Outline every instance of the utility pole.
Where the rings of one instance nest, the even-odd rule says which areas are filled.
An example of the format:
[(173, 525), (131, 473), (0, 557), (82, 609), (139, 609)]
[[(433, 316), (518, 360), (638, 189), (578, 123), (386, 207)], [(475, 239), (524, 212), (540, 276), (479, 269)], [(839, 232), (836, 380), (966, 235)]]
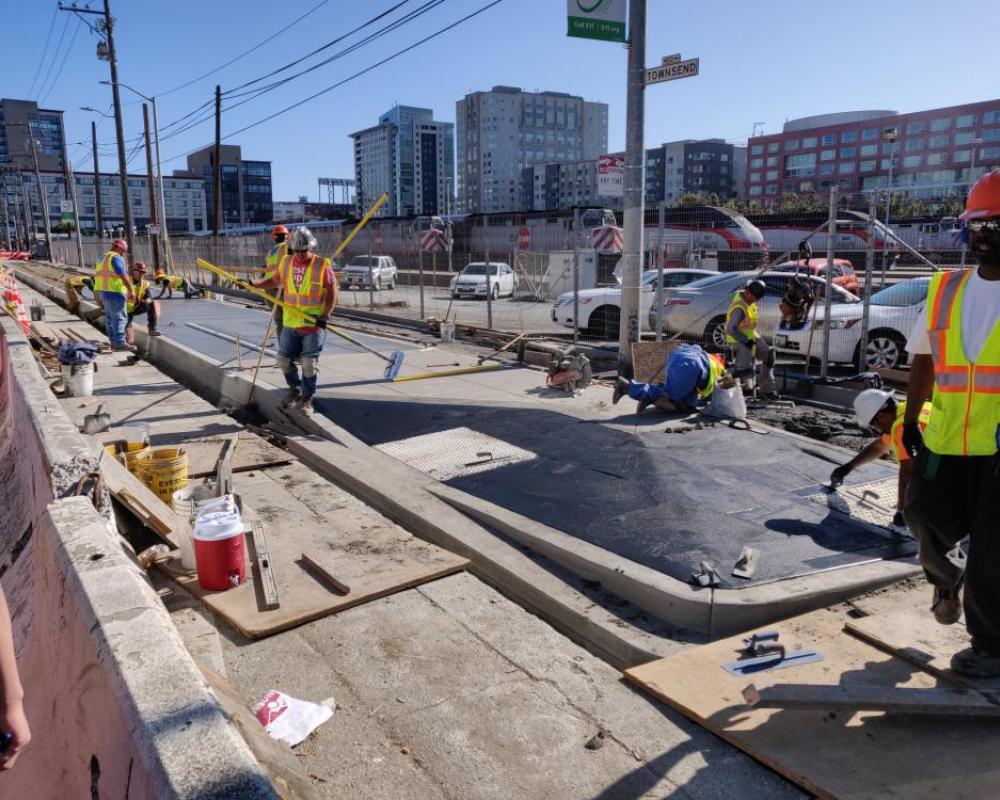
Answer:
[(213, 236), (218, 237), (222, 227), (222, 201), (221, 152), (221, 86), (216, 85), (215, 114), (215, 131), (213, 193)]
[(47, 194), (42, 184), (37, 156), (37, 152), (33, 130), (29, 122), (28, 125), (28, 134), (32, 158), (33, 166), (43, 223), (46, 245), (46, 253), (47, 259), (51, 261), (53, 257), (51, 245), (51, 233), (47, 198)]
[(162, 260), (168, 267), (170, 258), (169, 237), (165, 204), (162, 168), (160, 157), (160, 148), (156, 97), (151, 98), (153, 118), (153, 125), (155, 145), (156, 167), (160, 203), (159, 214), (161, 229), (163, 251), (162, 252)]
[[(157, 225), (158, 217), (153, 167), (153, 155), (150, 138), (149, 113), (147, 103), (142, 103), (147, 170), (147, 178), (150, 212), (150, 225)], [(150, 237), (152, 244), (154, 267), (158, 269), (161, 265), (159, 242), (159, 230), (155, 235)]]
[[(835, 184), (830, 190), (826, 269), (824, 293), (824, 329), (821, 372), (821, 376), (824, 381), (828, 378), (829, 357), (830, 349), (832, 299), (833, 295), (833, 264), (835, 256), (835, 243), (837, 228), (838, 200), (838, 188)], [(866, 352), (867, 343), (862, 341), (862, 354)]]
[(92, 144), (93, 152), (94, 184), (96, 219), (96, 234), (98, 241), (102, 241), (104, 227), (102, 211), (101, 188), (96, 133), (96, 123), (92, 120)]
[(77, 196), (73, 171), (66, 144), (65, 129), (63, 125), (62, 140), (62, 153), (64, 164), (64, 179), (66, 186), (66, 198), (73, 204), (76, 247), (79, 267), (84, 269), (84, 256), (82, 243), (81, 218), (80, 211), (77, 201)]
[(630, 0), (629, 7), (626, 155), (624, 181), (623, 264), (619, 342), (618, 372), (621, 377), (631, 377), (633, 373), (631, 346), (639, 337), (639, 297), (643, 248), (644, 182), (644, 104), (645, 74), (646, 0)]
[(104, 28), (107, 38), (115, 121), (121, 190), (125, 228), (125, 239), (128, 244), (127, 263), (130, 268), (134, 263), (134, 249), (132, 240), (134, 227), (134, 221), (128, 186), (126, 157), (116, 55), (113, 32), (114, 20), (111, 14), (110, 0), (104, 0)]
[(6, 249), (11, 250), (16, 250), (11, 236), (10, 223), (8, 215), (7, 198), (7, 186), (6, 173), (2, 173), (2, 186), (0, 186), (0, 191), (2, 191), (2, 203), (3, 221), (5, 232), (5, 241)]

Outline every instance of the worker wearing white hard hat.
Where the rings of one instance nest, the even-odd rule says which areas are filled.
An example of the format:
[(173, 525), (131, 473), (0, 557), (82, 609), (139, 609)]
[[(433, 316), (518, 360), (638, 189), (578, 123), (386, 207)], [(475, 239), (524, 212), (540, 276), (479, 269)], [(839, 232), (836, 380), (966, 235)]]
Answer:
[[(892, 391), (867, 389), (858, 394), (854, 401), (854, 409), (858, 422), (863, 426), (876, 428), (882, 436), (869, 443), (854, 459), (832, 471), (830, 481), (832, 489), (838, 487), (854, 469), (892, 452), (899, 465), (899, 478), (896, 509), (892, 524), (905, 527), (902, 508), (912, 471), (912, 460), (902, 442), (902, 425), (906, 407), (906, 401), (897, 402)], [(931, 403), (927, 402), (920, 414), (920, 426), (925, 429), (931, 412)]]

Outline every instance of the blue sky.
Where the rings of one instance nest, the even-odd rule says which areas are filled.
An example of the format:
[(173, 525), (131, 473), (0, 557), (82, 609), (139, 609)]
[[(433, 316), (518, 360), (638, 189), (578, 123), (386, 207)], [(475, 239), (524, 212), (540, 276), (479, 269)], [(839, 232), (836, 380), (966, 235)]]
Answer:
[[(997, 0), (965, 0), (956, 11), (930, 0), (845, 0), (833, 5), (801, 0), (649, 0), (647, 64), (675, 51), (701, 58), (701, 76), (652, 87), (647, 92), (646, 143), (650, 145), (681, 138), (721, 137), (734, 142), (746, 141), (757, 121), (774, 133), (787, 118), (847, 109), (886, 108), (909, 111), (989, 99), (1000, 95), (995, 69), (990, 69), (1000, 14)], [(244, 157), (272, 160), (276, 199), (317, 198), (317, 176), (353, 177), (350, 132), (376, 123), (378, 115), (396, 103), (433, 107), (437, 119), (454, 121), (456, 101), (468, 92), (501, 84), (574, 93), (610, 104), (610, 150), (624, 144), (626, 52), (621, 45), (567, 38), (564, 0), (507, 0), (433, 41), (282, 116), (274, 112), (347, 77), (486, 4), (487, 0), (446, 0), (423, 16), (342, 58), (224, 114), (223, 135), (264, 118), (268, 121), (227, 141), (242, 145)], [(265, 39), (268, 43), (225, 69), (159, 99), (160, 125), (165, 126), (211, 100), (217, 82), (227, 91), (304, 55), (401, 1), (397, 0), (286, 0), (282, 4), (258, 0), (115, 0), (120, 79), (149, 95), (166, 92), (221, 65)], [(95, 58), (96, 37), (67, 13), (56, 16), (47, 55), (40, 57), (56, 8), (54, 0), (0, 0), (7, 20), (16, 18), (19, 35), (6, 37), (2, 96), (44, 100), (44, 106), (65, 109), (69, 142), (89, 139), (91, 115), (78, 107), (110, 108), (107, 64)], [(165, 171), (184, 167), (183, 153), (211, 142), (214, 128), (211, 120), (162, 142)], [(103, 168), (114, 169), (113, 124), (105, 119), (98, 128)], [(141, 106), (125, 91), (126, 136), (141, 132)], [(89, 170), (91, 162), (84, 147), (71, 147), (74, 164)], [(410, 0), (378, 27), (426, 1)], [(276, 36), (275, 32), (319, 4), (307, 18)], [(325, 57), (356, 41), (357, 35), (323, 52)], [(139, 171), (145, 159), (140, 151), (129, 167)], [(51, 57), (62, 37), (58, 61)]]

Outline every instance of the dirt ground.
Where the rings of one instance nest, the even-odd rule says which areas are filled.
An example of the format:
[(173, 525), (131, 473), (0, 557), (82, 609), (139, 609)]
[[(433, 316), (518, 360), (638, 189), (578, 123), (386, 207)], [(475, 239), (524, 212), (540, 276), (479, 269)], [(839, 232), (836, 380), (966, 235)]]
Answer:
[(858, 451), (879, 435), (874, 428), (862, 427), (851, 415), (827, 410), (805, 405), (798, 405), (793, 408), (775, 407), (749, 410), (750, 418), (775, 427), (781, 428), (790, 432)]

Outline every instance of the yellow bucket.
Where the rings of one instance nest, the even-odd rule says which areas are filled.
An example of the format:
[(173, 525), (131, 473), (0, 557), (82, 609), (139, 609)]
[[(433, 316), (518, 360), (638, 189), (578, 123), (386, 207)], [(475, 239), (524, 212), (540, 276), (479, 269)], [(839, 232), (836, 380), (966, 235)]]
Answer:
[(136, 473), (146, 486), (152, 490), (159, 498), (169, 505), (175, 492), (187, 486), (189, 473), (188, 456), (184, 448), (156, 448), (145, 458), (138, 462)]
[(149, 444), (137, 442), (129, 442), (123, 439), (108, 443), (104, 445), (105, 451), (119, 460), (124, 463), (128, 470), (133, 473), (137, 471), (136, 466), (139, 461), (148, 457), (151, 449)]

